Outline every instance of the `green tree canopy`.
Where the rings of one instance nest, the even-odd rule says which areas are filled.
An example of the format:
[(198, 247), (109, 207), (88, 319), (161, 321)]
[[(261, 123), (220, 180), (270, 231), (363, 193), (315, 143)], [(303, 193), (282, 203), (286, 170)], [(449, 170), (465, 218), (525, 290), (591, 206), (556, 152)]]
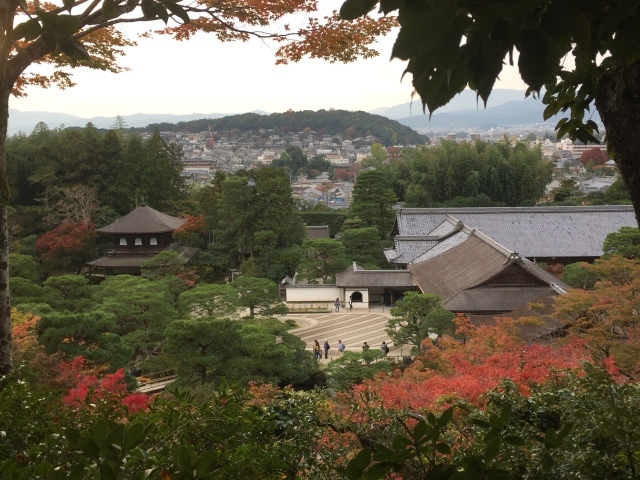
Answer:
[(92, 296), (94, 288), (89, 285), (89, 280), (85, 277), (81, 275), (61, 275), (63, 276), (49, 277), (44, 283), (44, 287), (43, 292), (47, 303), (49, 303), (54, 310), (61, 311), (68, 310), (74, 312), (79, 312), (90, 309), (93, 305)]
[(122, 336), (124, 341), (134, 350), (134, 364), (138, 365), (151, 358), (158, 353), (164, 338), (164, 330), (169, 323), (177, 318), (177, 313), (174, 302), (174, 293), (164, 281), (152, 281), (148, 279), (129, 275), (118, 275), (106, 278), (98, 287), (94, 295), (94, 299), (101, 310), (111, 313), (115, 316), (115, 326), (112, 331)]
[(17, 253), (12, 253), (9, 255), (10, 267), (9, 275), (13, 278), (20, 277), (35, 282), (39, 281), (41, 273), (40, 272), (40, 268), (38, 263), (33, 256)]
[(266, 276), (272, 265), (281, 265), (277, 258), (277, 250), (301, 243), (304, 236), (304, 227), (296, 212), (287, 173), (281, 169), (266, 167), (260, 169), (242, 172), (228, 177), (222, 182), (220, 195), (217, 206), (216, 242), (221, 242), (224, 250), (230, 252), (237, 252), (235, 258), (231, 259), (228, 268), (237, 268), (246, 258), (254, 258), (262, 276)]
[(341, 234), (339, 240), (345, 247), (345, 254), (349, 260), (354, 261), (363, 267), (376, 269), (382, 267), (386, 262), (383, 252), (378, 229), (374, 227), (369, 227), (365, 228), (357, 228), (344, 230)]
[(286, 313), (287, 309), (279, 297), (278, 285), (268, 279), (242, 276), (231, 283), (237, 295), (235, 302), (237, 308), (248, 310), (248, 317), (252, 319), (257, 315), (263, 317)]
[(609, 233), (606, 237), (603, 246), (604, 258), (614, 255), (619, 255), (629, 259), (640, 259), (640, 230), (635, 227), (621, 227), (617, 232)]
[(350, 262), (345, 253), (345, 247), (341, 242), (330, 239), (316, 239), (314, 240), (306, 240), (302, 246), (303, 255), (298, 272), (301, 278), (305, 278), (314, 283), (320, 280), (324, 283), (332, 276), (346, 268)]
[(393, 367), (391, 363), (384, 361), (376, 362), (363, 358), (364, 355), (373, 356), (379, 359), (382, 355), (379, 349), (373, 349), (372, 351), (364, 353), (346, 351), (339, 357), (331, 361), (328, 365), (326, 371), (328, 379), (328, 385), (332, 388), (345, 391), (367, 379), (371, 379), (376, 375), (382, 372), (387, 373), (391, 372)]
[(182, 316), (190, 316), (198, 318), (211, 318), (232, 316), (237, 311), (238, 292), (231, 285), (213, 284), (199, 285), (180, 294), (178, 301), (179, 310)]
[(244, 382), (256, 379), (280, 383), (304, 381), (316, 367), (310, 352), (306, 351), (304, 342), (286, 332), (286, 326), (277, 320), (253, 320), (239, 321), (227, 319), (195, 318), (193, 319), (176, 321), (170, 324), (166, 331), (165, 353), (177, 362), (177, 371), (181, 381), (205, 383), (211, 382), (219, 376)]
[(423, 340), (432, 335), (438, 337), (455, 331), (454, 316), (450, 311), (443, 309), (439, 296), (432, 294), (424, 294), (417, 292), (408, 292), (395, 305), (391, 310), (392, 317), (388, 322), (386, 330), (396, 345), (405, 344), (410, 344), (418, 348)]
[(82, 356), (92, 363), (108, 365), (110, 371), (114, 371), (125, 366), (131, 360), (133, 349), (125, 344), (120, 336), (114, 333), (116, 329), (115, 315), (99, 311), (79, 313), (67, 313), (53, 312), (44, 314), (37, 325), (38, 340), (45, 348), (46, 352), (50, 354), (57, 352), (62, 354), (70, 360), (78, 356)]

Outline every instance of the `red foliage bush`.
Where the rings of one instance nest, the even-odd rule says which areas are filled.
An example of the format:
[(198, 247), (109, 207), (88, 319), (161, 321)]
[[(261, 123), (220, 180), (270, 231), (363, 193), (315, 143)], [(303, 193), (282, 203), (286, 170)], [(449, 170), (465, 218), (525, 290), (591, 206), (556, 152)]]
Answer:
[(71, 378), (75, 384), (62, 399), (63, 403), (69, 406), (80, 408), (101, 399), (122, 404), (130, 414), (148, 408), (148, 398), (145, 394), (135, 393), (129, 394), (124, 379), (124, 370), (120, 369), (114, 373), (105, 375), (101, 379), (97, 374), (84, 370), (84, 357), (78, 356), (70, 362), (61, 361), (59, 367), (61, 381)]

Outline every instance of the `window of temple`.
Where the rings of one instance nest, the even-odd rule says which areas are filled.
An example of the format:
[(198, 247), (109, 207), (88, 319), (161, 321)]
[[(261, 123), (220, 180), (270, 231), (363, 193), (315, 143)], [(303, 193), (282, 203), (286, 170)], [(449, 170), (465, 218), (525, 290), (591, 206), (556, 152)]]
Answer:
[(127, 239), (125, 238), (120, 238), (119, 243), (120, 246), (126, 246), (127, 244)]
[(154, 246), (158, 245), (157, 240), (157, 238), (155, 237), (151, 237), (150, 240), (150, 245)]
[(139, 237), (138, 236), (135, 240), (135, 245), (137, 246), (141, 246), (142, 244), (142, 239)]

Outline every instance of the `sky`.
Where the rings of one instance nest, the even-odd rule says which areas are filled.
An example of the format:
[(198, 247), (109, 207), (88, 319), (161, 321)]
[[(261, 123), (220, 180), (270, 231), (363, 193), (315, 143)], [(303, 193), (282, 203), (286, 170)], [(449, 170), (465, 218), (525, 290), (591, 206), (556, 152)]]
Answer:
[[(320, 60), (306, 59), (297, 64), (275, 65), (275, 48), (254, 39), (246, 43), (220, 43), (210, 36), (201, 33), (187, 42), (177, 42), (166, 37), (137, 39), (138, 46), (129, 49), (120, 63), (131, 70), (118, 74), (77, 69), (73, 75), (76, 86), (68, 90), (29, 88), (27, 98), (11, 98), (10, 107), (17, 110), (59, 112), (85, 117), (127, 115), (142, 113), (188, 114), (193, 113), (243, 113), (258, 110), (269, 112), (282, 112), (289, 109), (298, 110), (340, 109), (369, 111), (381, 107), (389, 107), (411, 101), (411, 75), (401, 79), (406, 63), (399, 60), (389, 61), (395, 34), (386, 37), (377, 45), (381, 55), (374, 59), (357, 61), (351, 64), (330, 63)], [(503, 72), (498, 88), (525, 89), (514, 67)]]

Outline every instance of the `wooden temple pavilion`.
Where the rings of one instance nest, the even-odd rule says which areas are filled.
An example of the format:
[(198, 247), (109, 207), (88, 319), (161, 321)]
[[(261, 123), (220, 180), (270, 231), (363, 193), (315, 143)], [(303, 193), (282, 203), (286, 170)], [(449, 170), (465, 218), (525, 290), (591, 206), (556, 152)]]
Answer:
[(173, 232), (179, 228), (185, 223), (186, 219), (167, 215), (144, 204), (136, 207), (133, 211), (109, 225), (96, 229), (98, 233), (111, 236), (112, 246), (103, 257), (86, 264), (85, 271), (90, 275), (97, 275), (104, 276), (122, 274), (141, 275), (141, 264), (164, 250), (173, 249), (186, 261), (190, 260), (199, 250), (195, 248), (182, 246), (173, 239)]

